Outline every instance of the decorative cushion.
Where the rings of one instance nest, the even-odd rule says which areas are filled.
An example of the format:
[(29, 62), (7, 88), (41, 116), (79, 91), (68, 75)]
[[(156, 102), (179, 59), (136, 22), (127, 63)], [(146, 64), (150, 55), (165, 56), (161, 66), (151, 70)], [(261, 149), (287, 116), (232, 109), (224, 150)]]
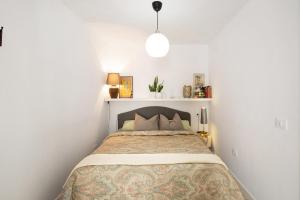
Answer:
[(150, 118), (151, 119), (146, 119), (143, 117), (137, 114), (135, 114), (134, 126), (134, 130), (138, 131), (155, 130), (159, 130), (158, 123), (158, 115), (156, 115)]
[(119, 130), (126, 131), (133, 131), (134, 129), (134, 125), (135, 121), (133, 120), (126, 120), (123, 125), (121, 129)]
[(166, 117), (164, 115), (160, 114), (160, 121), (159, 119), (160, 130), (182, 130), (184, 129), (183, 126), (181, 119), (178, 113), (175, 113), (175, 114), (172, 120), (170, 120)]
[(183, 129), (186, 130), (192, 130), (192, 129), (188, 120), (182, 120)]

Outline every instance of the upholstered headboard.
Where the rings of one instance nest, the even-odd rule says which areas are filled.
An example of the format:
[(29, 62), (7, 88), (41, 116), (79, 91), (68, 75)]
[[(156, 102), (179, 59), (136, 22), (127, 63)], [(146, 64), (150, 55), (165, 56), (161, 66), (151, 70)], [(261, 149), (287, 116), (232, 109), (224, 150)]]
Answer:
[(161, 114), (165, 115), (168, 119), (172, 119), (175, 113), (177, 113), (179, 114), (181, 119), (184, 120), (188, 120), (191, 125), (191, 117), (190, 113), (181, 111), (174, 109), (166, 107), (154, 106), (150, 106), (148, 107), (144, 107), (140, 108), (130, 111), (123, 113), (118, 114), (118, 129), (122, 128), (124, 121), (129, 120), (134, 120), (135, 118), (135, 113), (136, 113), (148, 119), (155, 115), (160, 114)]

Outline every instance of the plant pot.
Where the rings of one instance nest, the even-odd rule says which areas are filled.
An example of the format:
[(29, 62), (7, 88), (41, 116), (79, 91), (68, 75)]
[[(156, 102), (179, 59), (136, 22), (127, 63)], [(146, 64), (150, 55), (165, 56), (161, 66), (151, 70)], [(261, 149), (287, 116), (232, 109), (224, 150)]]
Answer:
[(149, 94), (149, 98), (154, 99), (156, 98), (156, 92), (150, 92)]
[(157, 100), (158, 99), (162, 99), (163, 97), (162, 92), (157, 92), (156, 95)]

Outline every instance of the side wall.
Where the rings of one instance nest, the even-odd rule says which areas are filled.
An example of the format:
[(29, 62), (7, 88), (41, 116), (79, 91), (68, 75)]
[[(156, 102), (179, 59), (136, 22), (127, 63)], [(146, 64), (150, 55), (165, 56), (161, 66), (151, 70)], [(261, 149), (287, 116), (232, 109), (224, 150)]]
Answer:
[(107, 106), (103, 102), (103, 96), (102, 89), (105, 82), (105, 75), (102, 71), (84, 23), (70, 12), (59, 0), (36, 1), (5, 0), (1, 1), (0, 12), (1, 24), (4, 28), (3, 45), (0, 49), (0, 146), (1, 168), (0, 174), (1, 180), (0, 199), (6, 199), (15, 200), (19, 199), (30, 200), (54, 199), (59, 192), (69, 172), (75, 164), (98, 145), (107, 132)]
[[(214, 93), (214, 98), (212, 106), (212, 124), (211, 128), (218, 152), (239, 179), (258, 200), (279, 200), (284, 199), (299, 200), (299, 106), (300, 102), (299, 95), (299, 78), (300, 32), (299, 28), (300, 22), (299, 0), (251, 0), (235, 17), (209, 46), (209, 66), (210, 78)], [(288, 121), (288, 130), (283, 130), (275, 127), (275, 118)], [(232, 150), (238, 153), (237, 157), (233, 156)]]

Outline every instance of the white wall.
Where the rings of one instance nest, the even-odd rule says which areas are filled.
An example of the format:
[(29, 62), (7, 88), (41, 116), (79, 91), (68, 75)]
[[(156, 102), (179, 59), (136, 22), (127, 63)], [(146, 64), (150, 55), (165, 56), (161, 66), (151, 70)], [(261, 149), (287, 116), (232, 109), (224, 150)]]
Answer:
[[(206, 77), (206, 83), (208, 83), (208, 47), (205, 45), (196, 45), (198, 44), (190, 45), (170, 45), (170, 50), (167, 56), (162, 59), (153, 59), (148, 56), (143, 49), (143, 58), (134, 61), (127, 66), (123, 69), (122, 73), (126, 74), (133, 75), (134, 79), (134, 97), (145, 97), (149, 96), (148, 84), (152, 84), (155, 76), (158, 75), (160, 81), (164, 81), (164, 87), (163, 91), (164, 97), (178, 97), (182, 98), (182, 91), (184, 85), (193, 85), (193, 73), (205, 73)], [(141, 44), (142, 48), (145, 45)]]
[(4, 27), (3, 45), (0, 49), (0, 145), (1, 168), (0, 173), (1, 180), (0, 199), (15, 200), (19, 199), (30, 200), (54, 199), (61, 189), (66, 177), (74, 165), (94, 148), (101, 140), (107, 132), (106, 106), (103, 102), (102, 88), (105, 81), (105, 75), (101, 70), (100, 64), (91, 42), (85, 26), (81, 20), (76, 17), (58, 0), (39, 1), (1, 0), (0, 5), (0, 22)]
[[(284, 199), (299, 200), (299, 138), (299, 78), (300, 32), (299, 28), (300, 22), (300, 9), (298, 0), (251, 0), (209, 46), (210, 63), (209, 68), (211, 82), (214, 92), (214, 98), (212, 106), (212, 129), (217, 147), (217, 151), (241, 181), (258, 200), (280, 200)], [(274, 127), (275, 117), (288, 120), (288, 132)], [(233, 157), (231, 152), (234, 147), (238, 152), (238, 157)]]
[(188, 84), (192, 85), (193, 79), (193, 73), (206, 73), (206, 82), (208, 82), (208, 45), (203, 45), (191, 44), (181, 45), (171, 44), (169, 53), (166, 57), (157, 59), (149, 57), (145, 50), (145, 42), (149, 34), (134, 28), (125, 26), (100, 23), (89, 23), (90, 31), (98, 53), (98, 58), (101, 60), (102, 70), (106, 72), (118, 72), (122, 75), (132, 75), (134, 79), (134, 97), (140, 98), (149, 96), (148, 84), (153, 82), (155, 76), (158, 75), (160, 81), (164, 80), (165, 89), (164, 89), (165, 97), (182, 97), (182, 93), (183, 85)]
[[(129, 75), (133, 76), (134, 98), (145, 98), (149, 97), (149, 93), (148, 84), (152, 84), (155, 76), (158, 75), (160, 81), (164, 80), (164, 87), (163, 92), (165, 98), (179, 97), (182, 98), (183, 85), (192, 85), (193, 81), (193, 73), (205, 73), (206, 77), (206, 83), (208, 83), (208, 45), (189, 44), (181, 45), (171, 44), (169, 53), (166, 57), (158, 59), (152, 58), (148, 56), (144, 48), (146, 39), (150, 35), (132, 27), (113, 24), (97, 23), (89, 23), (89, 27), (103, 72), (118, 72), (122, 75)], [(201, 106), (205, 106), (209, 108), (209, 104), (205, 103), (191, 103), (187, 102), (181, 103), (167, 102), (169, 103), (161, 103), (145, 102), (141, 103), (133, 102), (114, 102), (110, 104), (110, 133), (117, 129), (116, 124), (117, 114), (134, 109), (138, 107), (160, 105), (170, 107), (185, 111), (189, 111), (192, 116), (192, 124), (195, 131), (197, 128), (197, 118), (196, 113), (200, 112)], [(106, 94), (108, 97), (108, 90)]]

